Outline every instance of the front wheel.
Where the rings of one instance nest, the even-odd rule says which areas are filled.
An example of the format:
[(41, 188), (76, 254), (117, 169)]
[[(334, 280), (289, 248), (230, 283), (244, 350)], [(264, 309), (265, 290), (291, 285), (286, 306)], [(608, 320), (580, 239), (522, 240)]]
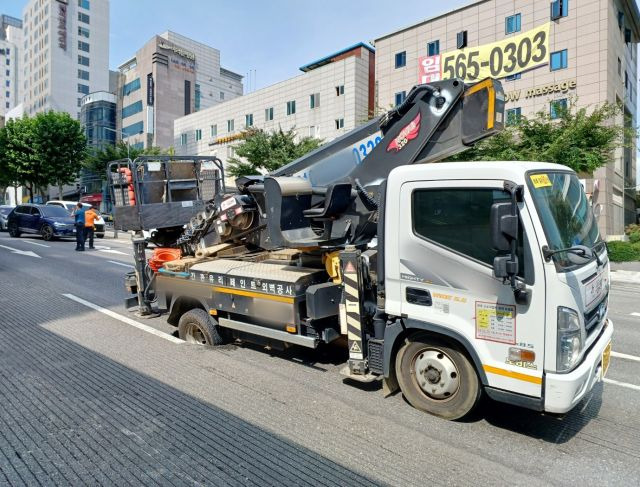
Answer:
[(223, 343), (223, 339), (220, 335), (217, 322), (202, 309), (193, 309), (183, 314), (179, 321), (178, 329), (179, 337), (189, 343), (208, 345), (219, 345)]
[(41, 235), (44, 241), (49, 241), (53, 240), (54, 236), (54, 231), (53, 229), (50, 225), (46, 224), (42, 227), (41, 231)]
[(8, 225), (8, 229), (10, 237), (15, 238), (19, 237), (20, 236), (20, 232), (19, 232), (17, 223), (13, 222)]
[(470, 413), (477, 404), (481, 395), (480, 383), (476, 372), (471, 362), (458, 346), (440, 339), (426, 335), (418, 335), (407, 340), (396, 356), (396, 372), (399, 385), (407, 401), (415, 408), (441, 418), (449, 420), (459, 419)]

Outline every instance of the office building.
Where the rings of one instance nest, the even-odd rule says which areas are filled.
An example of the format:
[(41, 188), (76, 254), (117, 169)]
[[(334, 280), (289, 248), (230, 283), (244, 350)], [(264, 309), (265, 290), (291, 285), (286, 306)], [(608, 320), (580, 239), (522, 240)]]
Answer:
[(114, 93), (104, 92), (97, 92), (84, 96), (81, 102), (81, 110), (80, 121), (87, 138), (87, 144), (91, 150), (101, 150), (107, 146), (111, 146), (115, 145), (117, 137), (116, 124), (116, 110), (117, 98)]
[(22, 93), (21, 88), (21, 80), (19, 62), (19, 50), (22, 44), (22, 20), (6, 15), (0, 15), (0, 116), (5, 117), (8, 112), (16, 107), (20, 102)]
[(177, 155), (215, 155), (225, 163), (233, 156), (235, 146), (241, 142), (247, 129), (252, 127), (269, 131), (295, 129), (299, 137), (311, 136), (329, 141), (365, 122), (373, 114), (375, 53), (371, 47), (362, 42), (301, 67), (302, 74), (213, 107), (176, 119), (174, 129), (174, 144)]
[[(518, 1), (485, 0), (472, 2), (462, 7), (379, 37), (375, 41), (377, 56), (376, 70), (377, 102), (381, 107), (400, 104), (413, 85), (451, 74), (466, 76), (467, 67), (471, 76), (477, 68), (470, 62), (458, 63), (459, 55), (472, 56), (474, 62), (482, 57), (486, 65), (477, 65), (478, 72), (501, 78), (506, 97), (506, 120), (509, 124), (522, 115), (531, 115), (542, 110), (554, 117), (559, 106), (566, 106), (572, 97), (577, 97), (577, 107), (593, 106), (607, 101), (622, 103), (629, 124), (635, 126), (637, 122), (637, 43), (640, 36), (640, 15), (635, 0), (557, 0), (550, 2), (527, 0)], [(586, 190), (601, 207), (600, 230), (606, 236), (623, 234), (624, 224), (635, 222), (636, 149), (618, 149), (607, 165), (595, 171), (594, 175), (583, 175)], [(621, 115), (616, 123), (624, 123)]]
[(24, 76), (23, 112), (29, 116), (47, 110), (65, 111), (75, 118), (79, 118), (82, 97), (90, 93), (109, 90), (109, 0), (29, 0), (23, 11), (23, 48), (20, 53), (21, 69)]
[(174, 136), (173, 131), (175, 119), (241, 96), (243, 92), (242, 76), (220, 66), (220, 51), (216, 49), (175, 33), (168, 31), (152, 38), (130, 59), (119, 66), (120, 75), (118, 93), (118, 131), (132, 146), (141, 147), (157, 146), (167, 148), (173, 145)]

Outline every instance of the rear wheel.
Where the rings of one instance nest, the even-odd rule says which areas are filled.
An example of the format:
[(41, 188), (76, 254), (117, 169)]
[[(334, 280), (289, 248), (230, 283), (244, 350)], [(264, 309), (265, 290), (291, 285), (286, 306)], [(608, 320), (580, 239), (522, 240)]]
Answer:
[(396, 372), (399, 385), (407, 401), (415, 408), (447, 420), (457, 420), (469, 414), (478, 403), (481, 393), (480, 383), (476, 372), (470, 361), (458, 346), (440, 339), (424, 335), (418, 335), (407, 340), (396, 356)]
[(210, 316), (202, 309), (192, 309), (183, 315), (180, 319), (178, 329), (179, 337), (189, 343), (208, 345), (219, 345), (224, 342), (219, 332), (218, 325), (215, 319)]
[(20, 232), (19, 232), (17, 223), (13, 222), (8, 225), (8, 227), (9, 235), (14, 238), (16, 238), (20, 236)]
[(47, 224), (44, 224), (41, 230), (41, 235), (44, 241), (51, 241), (54, 237), (54, 232), (53, 227)]

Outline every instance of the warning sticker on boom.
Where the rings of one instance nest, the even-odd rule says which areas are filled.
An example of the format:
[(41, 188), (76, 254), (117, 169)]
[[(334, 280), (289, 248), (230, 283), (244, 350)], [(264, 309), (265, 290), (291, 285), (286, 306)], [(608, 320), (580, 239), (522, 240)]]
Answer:
[(475, 306), (475, 314), (476, 338), (491, 341), (510, 344), (516, 344), (516, 310), (515, 306), (503, 304), (486, 302), (476, 301)]

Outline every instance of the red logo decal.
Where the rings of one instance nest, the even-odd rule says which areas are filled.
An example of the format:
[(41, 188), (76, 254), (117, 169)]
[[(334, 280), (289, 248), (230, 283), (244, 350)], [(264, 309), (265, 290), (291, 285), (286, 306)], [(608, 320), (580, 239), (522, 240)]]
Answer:
[(405, 145), (411, 140), (417, 137), (417, 136), (420, 129), (421, 115), (419, 111), (415, 118), (406, 126), (401, 130), (397, 137), (390, 142), (386, 150), (388, 152), (394, 150), (397, 152), (404, 148)]

